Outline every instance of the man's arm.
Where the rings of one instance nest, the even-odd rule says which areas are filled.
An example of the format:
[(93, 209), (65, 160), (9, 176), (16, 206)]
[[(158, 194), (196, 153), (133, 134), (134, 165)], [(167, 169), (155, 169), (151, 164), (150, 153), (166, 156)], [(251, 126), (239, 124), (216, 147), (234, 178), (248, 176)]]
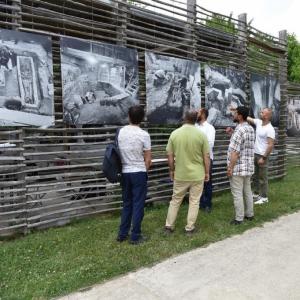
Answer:
[(263, 156), (264, 157), (262, 157), (258, 160), (258, 164), (262, 165), (266, 162), (265, 161), (271, 153), (273, 149), (274, 145), (274, 139), (270, 138), (267, 138), (267, 148)]
[(214, 148), (215, 138), (215, 129), (212, 127), (210, 131), (209, 130), (208, 141), (209, 145), (212, 150)]
[(205, 172), (205, 176), (204, 180), (205, 182), (209, 181), (209, 177), (210, 163), (210, 148), (208, 140), (208, 138), (203, 134), (204, 141), (203, 143), (202, 152), (202, 156), (204, 164)]
[(152, 157), (151, 150), (145, 150), (144, 153), (144, 159), (147, 172), (150, 168), (152, 164)]
[(250, 124), (255, 125), (255, 121), (254, 118), (248, 117), (247, 118), (247, 122)]
[(173, 153), (168, 153), (167, 156), (168, 160), (169, 172), (171, 180), (174, 180), (175, 163), (175, 157)]
[(203, 160), (204, 160), (205, 173), (205, 177), (204, 181), (207, 182), (208, 182), (210, 178), (209, 178), (210, 162), (210, 155), (211, 154), (208, 153), (204, 154)]
[(231, 152), (230, 153), (230, 159), (229, 164), (227, 168), (227, 176), (231, 177), (233, 172), (234, 167), (239, 157), (239, 152), (233, 151)]
[(273, 149), (274, 145), (274, 139), (271, 138), (267, 138), (267, 141), (268, 145), (265, 153), (264, 156), (267, 157), (270, 155)]

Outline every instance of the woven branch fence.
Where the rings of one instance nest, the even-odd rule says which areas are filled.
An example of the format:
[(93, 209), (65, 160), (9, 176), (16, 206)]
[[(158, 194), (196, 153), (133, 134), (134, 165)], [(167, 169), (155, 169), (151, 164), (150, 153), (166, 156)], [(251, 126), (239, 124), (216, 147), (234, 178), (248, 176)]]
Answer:
[[(297, 133), (292, 135), (294, 136), (288, 136), (286, 141), (287, 149), (287, 161), (290, 166), (294, 166), (299, 167), (300, 165), (300, 131), (299, 129)], [(289, 83), (288, 86), (288, 100), (290, 101), (297, 100), (300, 104), (300, 84), (293, 83)], [(298, 122), (300, 122), (299, 116), (298, 117)], [(300, 115), (300, 112), (297, 114)]]
[[(277, 142), (271, 158), (269, 173), (272, 178), (283, 178), (286, 172), (286, 134), (287, 102), (288, 96), (286, 31), (280, 32), (279, 37), (273, 37), (258, 30), (247, 24), (247, 17), (244, 13), (238, 19), (217, 14), (197, 5), (194, 0), (189, 0), (184, 8), (179, 1), (174, 1), (172, 5), (159, 0), (149, 2), (137, 1), (137, 5), (132, 5), (124, 1), (76, 0), (0, 0), (0, 27), (51, 36), (54, 65), (55, 109), (55, 127), (46, 129), (30, 128), (0, 128), (0, 143), (8, 142), (17, 145), (12, 148), (1, 148), (0, 165), (0, 237), (18, 233), (27, 233), (34, 228), (44, 228), (66, 224), (75, 218), (83, 217), (120, 209), (121, 205), (121, 191), (119, 185), (109, 184), (102, 175), (101, 164), (105, 147), (114, 136), (116, 126), (87, 126), (75, 127), (64, 125), (62, 118), (62, 89), (60, 69), (60, 58), (59, 37), (66, 36), (120, 45), (137, 49), (139, 56), (140, 102), (146, 106), (145, 69), (145, 51), (182, 58), (187, 58), (212, 65), (228, 67), (241, 72), (246, 76), (248, 84), (246, 90), (248, 102), (250, 98), (250, 76), (252, 72), (264, 75), (273, 75), (279, 79), (281, 90), (280, 125), (277, 131)], [(147, 122), (143, 125), (151, 134), (154, 163), (149, 175), (149, 185), (148, 202), (163, 201), (169, 200), (172, 192), (172, 185), (168, 178), (168, 169), (165, 157), (165, 147), (169, 136), (174, 127), (148, 126)], [(213, 173), (214, 191), (222, 191), (230, 188), (226, 172), (226, 153), (229, 141), (222, 128), (216, 128), (217, 132), (214, 152), (215, 156)], [(216, 16), (233, 25), (232, 29), (214, 22)], [(204, 77), (202, 73), (201, 92), (204, 100)]]

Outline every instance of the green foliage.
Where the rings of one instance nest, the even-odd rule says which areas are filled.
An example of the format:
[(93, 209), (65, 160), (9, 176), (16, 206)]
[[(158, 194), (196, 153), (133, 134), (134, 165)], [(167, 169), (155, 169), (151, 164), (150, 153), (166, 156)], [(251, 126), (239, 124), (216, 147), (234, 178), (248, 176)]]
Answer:
[(288, 80), (291, 81), (296, 82), (300, 82), (300, 44), (297, 40), (295, 34), (289, 34), (288, 37)]
[(139, 7), (144, 8), (148, 5), (146, 5), (139, 3), (138, 3), (134, 0), (127, 0), (128, 3), (132, 5), (138, 6)]
[(133, 246), (126, 242), (120, 244), (115, 241), (120, 220), (119, 213), (104, 215), (79, 221), (65, 227), (36, 232), (19, 239), (8, 241), (0, 241), (0, 299), (48, 299), (74, 291), (109, 279), (145, 266), (149, 266), (174, 255), (182, 253), (198, 247), (202, 247), (209, 244), (240, 233), (285, 214), (300, 210), (300, 197), (299, 184), (300, 168), (288, 168), (288, 176), (283, 180), (270, 183), (270, 203), (255, 208), (255, 221), (246, 222), (240, 226), (230, 226), (229, 222), (233, 216), (233, 208), (232, 197), (229, 192), (214, 196), (214, 209), (210, 215), (200, 213), (197, 224), (201, 230), (192, 237), (186, 237), (183, 232), (186, 220), (187, 205), (182, 206), (179, 213), (174, 234), (168, 237), (164, 236), (163, 229), (167, 212), (167, 204), (156, 205), (146, 209), (143, 225), (143, 232), (151, 239), (143, 245)]
[(237, 32), (236, 27), (235, 29), (235, 24), (232, 22), (231, 17), (227, 18), (215, 13), (213, 13), (211, 17), (207, 17), (206, 22), (205, 20), (205, 25), (209, 27), (213, 28), (226, 32), (231, 33), (233, 34)]

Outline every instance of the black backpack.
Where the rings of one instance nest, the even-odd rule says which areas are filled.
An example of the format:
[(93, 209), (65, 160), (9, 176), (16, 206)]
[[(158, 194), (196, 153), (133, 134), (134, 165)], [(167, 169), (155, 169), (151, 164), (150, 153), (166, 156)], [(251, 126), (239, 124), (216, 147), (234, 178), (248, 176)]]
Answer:
[(118, 139), (120, 128), (117, 130), (114, 142), (107, 145), (104, 156), (103, 160), (102, 169), (104, 175), (108, 180), (108, 181), (112, 183), (116, 183), (121, 181), (121, 177), (122, 167), (121, 158), (118, 145)]

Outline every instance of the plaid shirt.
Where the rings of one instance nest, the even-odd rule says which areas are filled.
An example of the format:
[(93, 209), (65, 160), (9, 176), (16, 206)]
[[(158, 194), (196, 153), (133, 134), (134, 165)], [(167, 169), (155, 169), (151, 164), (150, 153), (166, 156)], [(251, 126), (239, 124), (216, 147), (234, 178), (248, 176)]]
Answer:
[(238, 176), (248, 176), (254, 174), (254, 151), (255, 135), (254, 130), (246, 121), (244, 123), (237, 125), (234, 132), (231, 137), (229, 146), (227, 154), (227, 165), (229, 165), (231, 152), (235, 151), (239, 153), (239, 157), (234, 167), (233, 171), (233, 175)]

